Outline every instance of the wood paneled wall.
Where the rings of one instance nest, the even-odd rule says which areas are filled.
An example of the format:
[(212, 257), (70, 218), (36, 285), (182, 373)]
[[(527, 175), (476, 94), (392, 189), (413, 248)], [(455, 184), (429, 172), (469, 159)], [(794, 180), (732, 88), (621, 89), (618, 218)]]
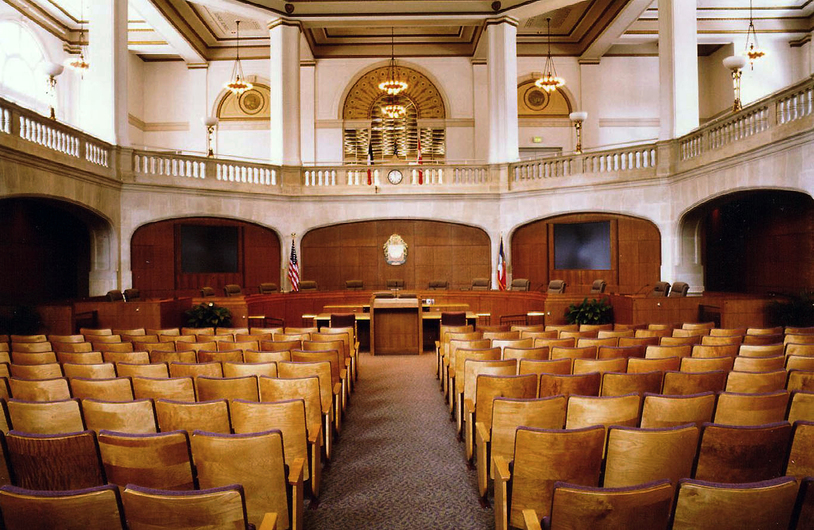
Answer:
[[(417, 220), (378, 220), (343, 224), (316, 229), (306, 233), (302, 240), (301, 279), (317, 281), (320, 290), (344, 290), (345, 280), (358, 279), (363, 281), (366, 289), (384, 289), (388, 279), (404, 279), (406, 289), (426, 289), (430, 280), (448, 280), (452, 290), (470, 286), (473, 277), (490, 277), (490, 244), (488, 235), (482, 229), (453, 223)], [(408, 246), (406, 263), (398, 266), (388, 265), (385, 260), (383, 246), (392, 234), (399, 234)]]
[(12, 305), (41, 303), (49, 301), (89, 296), (90, 242), (89, 229), (81, 219), (69, 212), (70, 206), (58, 204), (54, 201), (25, 198), (0, 200), (0, 247), (2, 254), (0, 261), (0, 303)]
[(705, 283), (708, 290), (756, 294), (775, 292), (797, 295), (805, 288), (814, 288), (814, 199), (803, 194), (783, 191), (758, 191), (724, 197), (709, 208), (705, 218)]
[[(588, 293), (594, 279), (604, 279), (607, 284), (606, 292), (635, 293), (659, 281), (661, 261), (660, 244), (660, 235), (657, 227), (649, 221), (621, 215), (584, 213), (566, 215), (533, 222), (516, 229), (511, 241), (512, 278), (527, 278), (531, 280), (531, 289), (546, 288), (550, 280), (558, 279), (565, 280), (567, 284), (566, 293)], [(611, 270), (554, 270), (553, 225), (559, 223), (577, 223), (610, 221)]]
[[(142, 290), (142, 296), (157, 298), (180, 296), (198, 296), (201, 286), (211, 286), (221, 296), (225, 284), (237, 284), (242, 286), (245, 294), (257, 293), (259, 284), (265, 282), (280, 283), (281, 248), (279, 239), (273, 230), (245, 222), (213, 218), (183, 218), (152, 223), (139, 228), (133, 236), (131, 243), (131, 262), (134, 287)], [(181, 263), (180, 241), (178, 237), (178, 227), (183, 224), (237, 226), (239, 231), (238, 273), (191, 274), (182, 272)]]

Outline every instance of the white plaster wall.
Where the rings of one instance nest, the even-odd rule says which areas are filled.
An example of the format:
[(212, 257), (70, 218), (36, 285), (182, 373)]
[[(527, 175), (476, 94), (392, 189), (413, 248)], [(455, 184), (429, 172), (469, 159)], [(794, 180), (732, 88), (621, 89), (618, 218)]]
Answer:
[(732, 108), (734, 95), (732, 84), (731, 71), (724, 67), (722, 62), (724, 58), (733, 55), (733, 45), (727, 45), (708, 56), (699, 58), (699, 111), (701, 123), (728, 111)]
[[(128, 96), (129, 114), (139, 120), (144, 121), (144, 62), (137, 56), (133, 53), (129, 54), (128, 74)], [(132, 145), (139, 146), (144, 144), (144, 130), (131, 124), (129, 130), (129, 137)]]
[[(753, 70), (747, 65), (743, 72), (742, 81), (742, 102), (744, 106), (750, 103), (785, 87), (799, 80), (795, 65), (800, 48), (790, 48), (787, 38), (768, 38), (771, 36), (760, 34), (760, 47), (768, 54), (756, 62)], [(735, 50), (741, 52), (745, 49), (745, 40), (735, 40), (733, 44)]]

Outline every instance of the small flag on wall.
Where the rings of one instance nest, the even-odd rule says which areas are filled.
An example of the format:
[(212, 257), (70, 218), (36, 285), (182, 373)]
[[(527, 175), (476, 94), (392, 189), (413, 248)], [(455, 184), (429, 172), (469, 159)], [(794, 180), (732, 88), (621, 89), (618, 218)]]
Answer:
[[(371, 137), (368, 144), (367, 159), (367, 165), (372, 167), (373, 163), (373, 154), (372, 141), (372, 137)], [(369, 166), (367, 172), (368, 185), (372, 185), (372, 170)]]
[(294, 239), (292, 236), (292, 241), (289, 264), (288, 271), (288, 278), (290, 282), (291, 286), (291, 291), (296, 293), (299, 289), (299, 268), (297, 256), (295, 247), (294, 243)]
[(506, 266), (504, 250), (502, 235), (501, 236), (500, 243), (497, 266), (497, 274), (498, 288), (501, 292), (506, 290)]
[(419, 165), (418, 174), (418, 184), (423, 186), (423, 171), (420, 167), (422, 163), (421, 141), (420, 136), (420, 129), (418, 134), (417, 153), (417, 164)]

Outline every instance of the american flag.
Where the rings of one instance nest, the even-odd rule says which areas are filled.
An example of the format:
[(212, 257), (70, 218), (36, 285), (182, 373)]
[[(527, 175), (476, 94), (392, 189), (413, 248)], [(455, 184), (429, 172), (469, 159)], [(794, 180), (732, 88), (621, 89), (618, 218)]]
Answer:
[[(369, 136), (368, 150), (367, 155), (367, 165), (372, 166), (374, 162), (373, 159), (374, 158), (372, 144), (372, 136)], [(372, 185), (372, 170), (369, 166), (367, 172), (368, 181), (368, 185)]]
[(290, 282), (291, 286), (291, 291), (296, 293), (299, 289), (299, 268), (297, 256), (293, 238), (292, 237), (292, 241), (288, 272), (288, 278)]
[[(421, 141), (420, 138), (421, 134), (419, 130), (418, 136), (417, 153), (417, 164), (420, 166), (422, 163)], [(418, 184), (423, 186), (423, 171), (419, 166), (418, 173)]]

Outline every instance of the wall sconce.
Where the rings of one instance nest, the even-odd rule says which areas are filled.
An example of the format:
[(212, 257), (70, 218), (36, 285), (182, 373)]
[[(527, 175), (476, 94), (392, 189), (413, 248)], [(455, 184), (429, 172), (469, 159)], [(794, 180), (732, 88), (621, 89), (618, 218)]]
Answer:
[(214, 135), (215, 130), (220, 120), (215, 116), (207, 116), (201, 119), (207, 130), (207, 157), (214, 157), (213, 145)]
[(576, 154), (581, 154), (582, 152), (581, 130), (582, 126), (582, 122), (586, 120), (589, 114), (585, 111), (576, 111), (569, 114), (569, 118), (574, 122), (574, 126), (576, 131), (576, 146), (574, 152)]
[(735, 55), (724, 58), (722, 62), (725, 67), (731, 71), (733, 82), (734, 97), (733, 112), (737, 112), (742, 109), (741, 96), (741, 84), (742, 70), (747, 62), (746, 56), (738, 55)]
[(46, 93), (49, 99), (50, 113), (49, 119), (56, 120), (55, 112), (56, 94), (55, 88), (57, 83), (56, 79), (64, 70), (64, 66), (61, 64), (48, 62), (43, 64), (42, 71), (48, 76)]

